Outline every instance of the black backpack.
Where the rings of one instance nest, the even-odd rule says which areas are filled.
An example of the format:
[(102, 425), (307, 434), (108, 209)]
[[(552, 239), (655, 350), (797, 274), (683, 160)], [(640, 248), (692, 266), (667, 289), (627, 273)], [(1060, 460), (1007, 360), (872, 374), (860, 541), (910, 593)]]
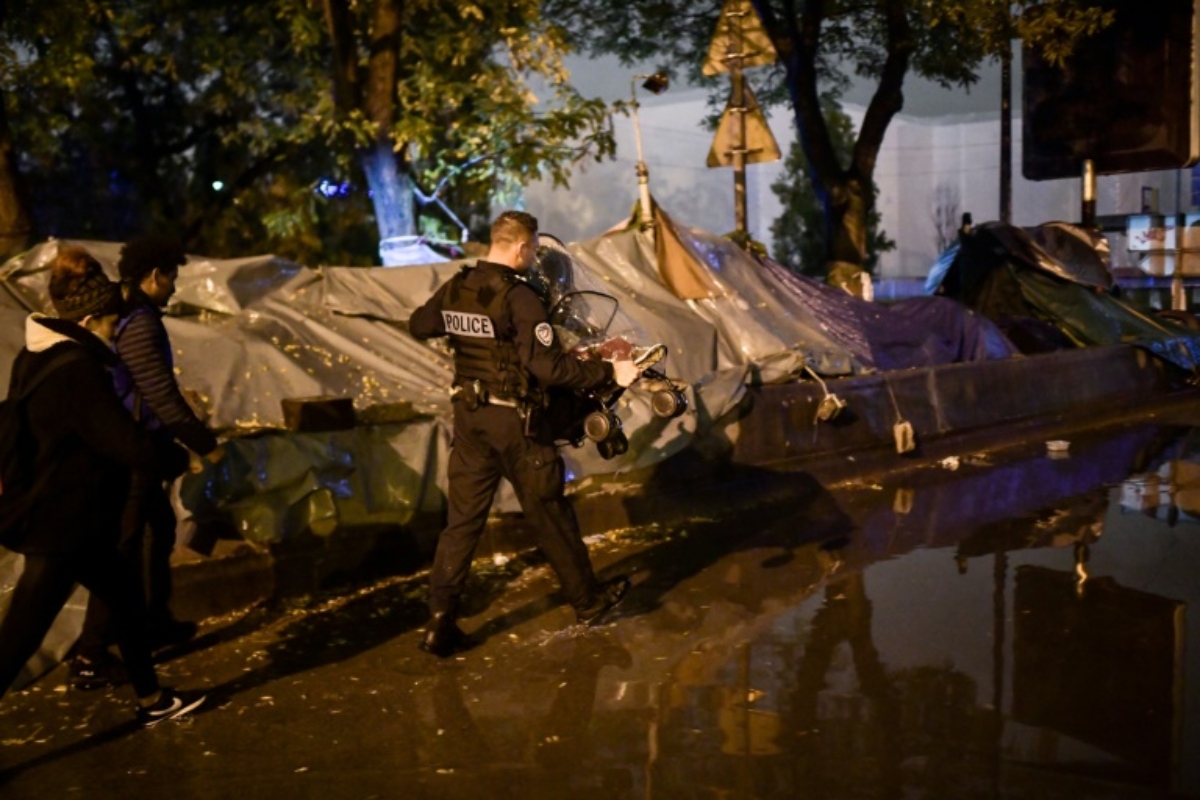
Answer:
[(36, 443), (25, 413), (26, 401), (47, 377), (63, 365), (85, 355), (76, 347), (70, 347), (50, 360), (23, 381), (21, 386), (13, 386), (13, 395), (0, 402), (0, 544), (8, 545), (20, 538), (27, 513), (49, 472), (36, 473)]

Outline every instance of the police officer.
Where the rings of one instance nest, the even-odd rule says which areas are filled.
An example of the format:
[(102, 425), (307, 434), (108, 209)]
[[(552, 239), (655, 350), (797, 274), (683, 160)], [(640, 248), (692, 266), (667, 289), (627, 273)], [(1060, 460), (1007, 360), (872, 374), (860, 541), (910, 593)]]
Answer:
[(500, 478), (507, 478), (514, 488), (526, 516), (536, 528), (538, 545), (557, 574), (565, 595), (581, 623), (594, 624), (621, 601), (630, 584), (625, 576), (601, 584), (595, 575), (572, 509), (564, 496), (564, 467), (545, 418), (546, 388), (586, 390), (614, 383), (628, 387), (640, 374), (632, 361), (583, 361), (568, 354), (557, 341), (542, 300), (520, 277), (535, 261), (538, 220), (525, 212), (505, 211), (493, 222), (489, 254), (445, 283), (410, 319), (409, 332), (420, 340), (448, 335), (454, 352), (454, 435), (448, 470), (449, 483), (448, 522), (439, 539), (430, 576), (430, 609), (433, 617), (419, 647), (439, 657), (449, 656), (465, 644), (465, 636), (457, 624), (458, 602)]

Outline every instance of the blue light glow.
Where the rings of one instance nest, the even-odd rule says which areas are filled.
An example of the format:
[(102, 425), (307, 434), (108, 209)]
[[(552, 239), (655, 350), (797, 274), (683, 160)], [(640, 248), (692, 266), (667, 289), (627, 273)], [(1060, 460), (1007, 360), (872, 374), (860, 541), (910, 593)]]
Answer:
[(327, 179), (322, 179), (313, 190), (326, 198), (341, 197), (347, 196), (350, 192), (353, 186), (348, 182), (334, 182)]

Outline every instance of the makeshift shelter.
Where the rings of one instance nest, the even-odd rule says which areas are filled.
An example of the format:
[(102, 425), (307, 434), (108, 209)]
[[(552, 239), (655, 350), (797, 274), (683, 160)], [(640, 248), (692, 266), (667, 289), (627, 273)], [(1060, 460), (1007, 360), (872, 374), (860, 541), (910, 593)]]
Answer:
[[(177, 504), (184, 541), (202, 549), (213, 531), (264, 545), (364, 526), (409, 526), (418, 518), (435, 518), (443, 510), (453, 359), (444, 344), (419, 342), (406, 333), (409, 315), (462, 266), (462, 262), (395, 268), (311, 268), (268, 256), (230, 260), (189, 258), (164, 322), (172, 339), (179, 382), (203, 418), (229, 438), (223, 463), (180, 481)], [(577, 487), (598, 476), (659, 464), (709, 436), (719, 441), (749, 386), (793, 381), (811, 373), (833, 378), (886, 369), (1010, 355), (1001, 337), (948, 300), (929, 303), (928, 315), (943, 322), (903, 323), (918, 307), (888, 311), (758, 261), (725, 238), (678, 224), (658, 209), (653, 232), (626, 225), (590, 240), (561, 247), (570, 260), (570, 286), (615, 296), (621, 308), (609, 333), (669, 346), (664, 372), (688, 384), (688, 412), (671, 420), (653, 416), (647, 392), (636, 386), (624, 396), (618, 410), (631, 434), (628, 453), (606, 461), (591, 447), (565, 450), (569, 480)], [(0, 393), (6, 389), (10, 364), (23, 344), (24, 319), (31, 311), (49, 312), (48, 265), (64, 242), (51, 240), (0, 266)], [(322, 397), (350, 398), (358, 425), (339, 430), (292, 431), (285, 424), (282, 401)], [(79, 622), (77, 604), (58, 627), (49, 662), (61, 656)], [(88, 249), (115, 278), (119, 244), (70, 241)], [(0, 589), (13, 585), (21, 559), (0, 552)], [(517, 509), (510, 489), (497, 502), (501, 510)]]
[(1172, 320), (1155, 317), (1128, 304), (1114, 295), (1112, 279), (1107, 267), (1107, 249), (1092, 234), (1064, 223), (1049, 223), (1030, 232), (997, 221), (979, 225), (961, 237), (952, 256), (939, 259), (928, 279), (926, 288), (962, 302), (995, 322), (1011, 341), (1026, 354), (1070, 347), (1123, 343), (1134, 344), (1187, 371), (1195, 371), (1200, 360), (1200, 336)]
[[(181, 483), (182, 516), (264, 544), (303, 530), (322, 532), (359, 524), (408, 524), (415, 514), (440, 509), (448, 445), (452, 359), (444, 344), (419, 342), (406, 333), (408, 318), (463, 262), (399, 268), (309, 268), (269, 256), (231, 260), (192, 258), (182, 271), (166, 322), (174, 346), (180, 383), (209, 424), (233, 438), (223, 465)], [(883, 308), (756, 260), (726, 238), (678, 224), (657, 207), (653, 233), (628, 224), (593, 239), (559, 248), (570, 258), (569, 288), (602, 292), (619, 300), (620, 311), (609, 332), (640, 342), (662, 342), (670, 349), (664, 371), (688, 384), (689, 413), (668, 421), (653, 416), (648, 394), (634, 387), (618, 410), (634, 436), (627, 454), (605, 461), (590, 447), (565, 450), (570, 476), (606, 474), (653, 465), (685, 449), (737, 406), (747, 385), (793, 381), (810, 371), (828, 377), (888, 369), (1009, 356), (1013, 351), (991, 325), (946, 299)], [(48, 264), (63, 243), (51, 240), (0, 267), (0, 382), (21, 344), (21, 322), (28, 311), (48, 311)], [(350, 397), (360, 425), (375, 426), (369, 431), (286, 432), (282, 400), (317, 397)], [(114, 277), (119, 244), (74, 241), (89, 250)], [(514, 498), (505, 494), (501, 508), (516, 509)]]

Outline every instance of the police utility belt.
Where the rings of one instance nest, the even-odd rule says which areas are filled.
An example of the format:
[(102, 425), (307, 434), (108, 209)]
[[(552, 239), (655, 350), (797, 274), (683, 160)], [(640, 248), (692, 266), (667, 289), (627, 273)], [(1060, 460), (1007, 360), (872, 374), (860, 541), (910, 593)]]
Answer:
[(523, 412), (529, 407), (530, 402), (507, 397), (502, 397), (492, 394), (480, 380), (473, 380), (468, 382), (453, 385), (451, 389), (451, 396), (452, 400), (462, 401), (471, 411), (486, 405), (499, 406), (513, 408)]

